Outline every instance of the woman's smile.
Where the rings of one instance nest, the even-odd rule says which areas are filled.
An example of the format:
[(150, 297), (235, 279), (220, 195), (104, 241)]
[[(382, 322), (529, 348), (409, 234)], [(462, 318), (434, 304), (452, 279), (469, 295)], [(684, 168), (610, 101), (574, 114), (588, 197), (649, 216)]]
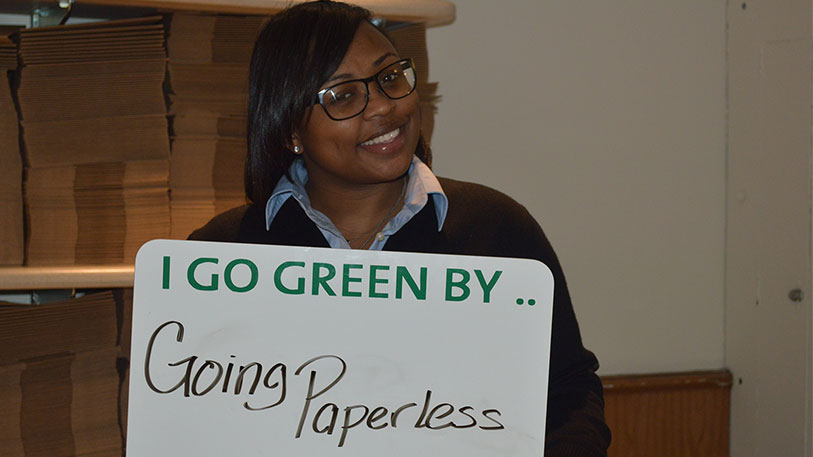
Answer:
[(400, 128), (391, 131), (382, 135), (376, 137), (370, 140), (361, 143), (362, 146), (369, 146), (384, 143), (388, 143), (392, 141), (399, 134)]
[(399, 127), (391, 131), (367, 141), (363, 142), (359, 146), (368, 152), (378, 154), (393, 154), (399, 152), (404, 147), (405, 141), (404, 135), (402, 133), (403, 128)]

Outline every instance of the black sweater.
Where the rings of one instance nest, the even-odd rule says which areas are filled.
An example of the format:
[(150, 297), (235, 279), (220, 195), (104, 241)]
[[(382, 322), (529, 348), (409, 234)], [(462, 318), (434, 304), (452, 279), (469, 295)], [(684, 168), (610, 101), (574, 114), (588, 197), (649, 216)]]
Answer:
[[(438, 178), (449, 201), (449, 209), (442, 231), (437, 231), (437, 221), (432, 200), (400, 230), (387, 240), (384, 250), (397, 251), (537, 259), (552, 270), (555, 283), (546, 434), (545, 457), (605, 456), (610, 440), (610, 432), (604, 422), (602, 387), (595, 371), (599, 365), (594, 355), (583, 347), (578, 326), (563, 273), (552, 247), (540, 227), (524, 207), (502, 193), (480, 185)], [(329, 247), (322, 234), (294, 199), (288, 199), (274, 219), (269, 230), (265, 230), (265, 204), (257, 204), (235, 208), (217, 216), (204, 226), (191, 234), (190, 239), (197, 240), (319, 247)]]

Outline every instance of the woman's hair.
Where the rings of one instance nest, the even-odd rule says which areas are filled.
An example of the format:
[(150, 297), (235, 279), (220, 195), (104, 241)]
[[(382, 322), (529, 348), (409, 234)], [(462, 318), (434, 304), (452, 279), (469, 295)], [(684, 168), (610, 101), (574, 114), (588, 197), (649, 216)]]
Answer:
[[(296, 5), (286, 9), (274, 16), (264, 25), (256, 41), (251, 61), (249, 76), (249, 97), (247, 134), (248, 148), (245, 175), (246, 196), (253, 202), (266, 202), (279, 180), (285, 174), (296, 157), (292, 151), (291, 140), (297, 128), (301, 125), (309, 109), (314, 105), (315, 95), (336, 70), (343, 59), (359, 26), (364, 22), (371, 23), (371, 11), (361, 7), (333, 1), (316, 1)], [(415, 154), (428, 165), (431, 161), (431, 153), (421, 137)]]

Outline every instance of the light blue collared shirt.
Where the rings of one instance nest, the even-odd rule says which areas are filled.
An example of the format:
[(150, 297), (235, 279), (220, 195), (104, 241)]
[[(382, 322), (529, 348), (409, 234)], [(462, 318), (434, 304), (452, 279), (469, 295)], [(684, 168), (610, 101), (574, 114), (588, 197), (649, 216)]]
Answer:
[[(382, 250), (389, 237), (400, 229), (427, 204), (430, 194), (433, 199), (435, 212), (438, 223), (438, 231), (442, 228), (448, 209), (448, 200), (437, 179), (428, 166), (414, 155), (408, 173), (409, 177), (404, 197), (404, 204), (400, 211), (379, 231), (384, 237), (379, 237), (371, 233), (373, 242), (368, 249), (373, 250)], [(297, 201), (307, 215), (316, 225), (332, 248), (351, 249), (350, 245), (339, 230), (326, 215), (312, 207), (305, 186), (308, 180), (308, 175), (302, 159), (298, 157), (288, 170), (293, 182), (286, 176), (281, 177), (266, 204), (266, 229), (268, 229), (283, 204), (291, 197)]]

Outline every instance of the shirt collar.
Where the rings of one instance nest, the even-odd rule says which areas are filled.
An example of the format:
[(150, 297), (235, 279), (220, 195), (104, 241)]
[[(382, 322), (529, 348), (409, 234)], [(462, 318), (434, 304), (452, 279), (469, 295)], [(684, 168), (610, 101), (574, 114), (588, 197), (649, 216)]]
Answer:
[[(438, 224), (438, 232), (442, 229), (448, 210), (448, 200), (437, 178), (428, 166), (414, 155), (408, 172), (409, 176), (404, 199), (404, 207), (397, 217), (406, 212), (411, 213), (403, 222), (404, 224), (422, 209), (426, 204), (430, 195), (433, 199), (435, 213)], [(282, 206), (290, 197), (294, 197), (309, 217), (322, 229), (329, 228), (336, 228), (324, 214), (312, 208), (305, 186), (308, 180), (308, 174), (302, 158), (297, 158), (291, 165), (288, 171), (291, 178), (284, 174), (279, 180), (266, 204), (266, 229), (268, 229)]]

